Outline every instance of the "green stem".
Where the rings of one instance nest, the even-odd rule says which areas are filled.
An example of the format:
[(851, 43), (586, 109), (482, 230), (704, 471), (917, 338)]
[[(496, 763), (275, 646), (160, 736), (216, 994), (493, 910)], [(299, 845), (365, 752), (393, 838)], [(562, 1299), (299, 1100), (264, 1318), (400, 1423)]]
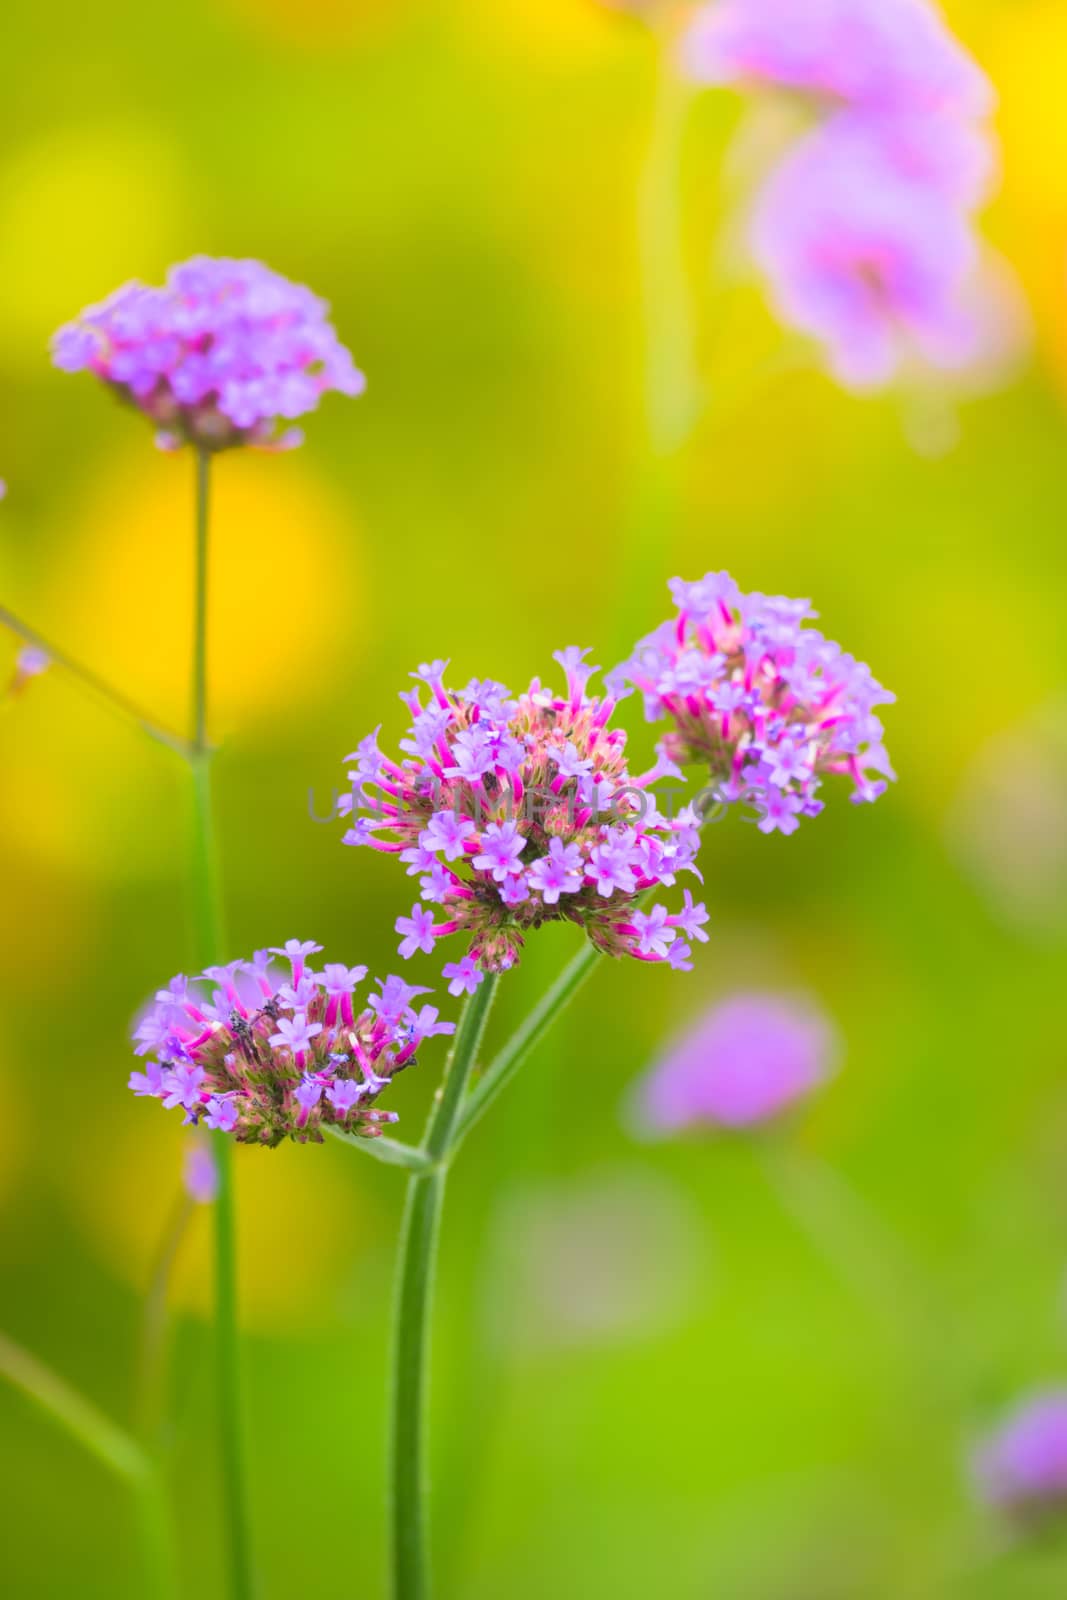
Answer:
[(638, 182), (637, 211), (638, 249), (644, 347), (644, 417), (647, 447), (654, 459), (670, 457), (686, 443), (701, 409), (701, 380), (696, 363), (691, 291), (685, 257), (684, 206), (682, 151), (692, 92), (677, 65), (674, 30), (654, 35), (656, 53), (652, 116), (648, 143)]
[(207, 750), (207, 685), (208, 671), (207, 648), (209, 552), (210, 482), (210, 453), (200, 447), (195, 453), (196, 469), (196, 566), (194, 620), (193, 674), (193, 742), (198, 753)]
[[(219, 1424), (225, 1525), (229, 1544), (230, 1590), (233, 1600), (249, 1600), (254, 1593), (242, 1439), (241, 1362), (238, 1328), (235, 1208), (232, 1140), (220, 1132), (211, 1141), (220, 1183), (214, 1207), (215, 1255), (216, 1406)], [(193, 782), (194, 822), (193, 881), (198, 964), (204, 966), (221, 960), (224, 942), (220, 885), (211, 792), (211, 751), (207, 737), (207, 650), (210, 454), (200, 448), (196, 453), (196, 571), (192, 695), (193, 751), (190, 762)]]
[(189, 741), (156, 721), (154, 717), (90, 669), (51, 642), (7, 608), (0, 606), (0, 625), (5, 626), (28, 643), (44, 651), (53, 663), (68, 674), (93, 695), (155, 739), (187, 759), (193, 753)]
[(681, 512), (678, 460), (696, 425), (703, 402), (701, 376), (697, 364), (691, 288), (686, 264), (682, 156), (691, 93), (677, 66), (673, 25), (665, 24), (651, 35), (655, 51), (653, 97), (648, 142), (638, 178), (636, 204), (637, 256), (642, 339), (641, 360), (642, 437), (628, 513), (623, 524), (620, 575), (623, 621), (630, 626), (642, 611), (650, 586), (658, 587), (663, 548), (676, 536)]
[(453, 1152), (516, 1074), (530, 1052), (554, 1023), (561, 1012), (596, 967), (599, 954), (591, 944), (584, 942), (581, 949), (564, 969), (520, 1027), (493, 1060), (465, 1098), (458, 1117), (452, 1146)]
[(391, 1552), (391, 1594), (394, 1600), (427, 1600), (430, 1590), (428, 1537), (425, 1412), (429, 1381), (430, 1326), (438, 1237), (446, 1174), (461, 1107), (499, 979), (494, 975), (488, 976), (466, 1001), (422, 1144), (423, 1155), (434, 1165), (432, 1171), (412, 1176), (409, 1181), (400, 1248), (397, 1294), (395, 1299), (389, 1449)]
[(420, 1149), (407, 1145), (384, 1136), (368, 1137), (349, 1133), (334, 1125), (325, 1125), (324, 1131), (352, 1148), (359, 1150), (384, 1164), (416, 1172), (429, 1172), (437, 1164)]
[(133, 1491), (138, 1518), (139, 1539), (148, 1581), (148, 1592), (162, 1600), (175, 1600), (177, 1593), (176, 1571), (167, 1503), (161, 1476), (151, 1457), (130, 1436), (69, 1384), (0, 1333), (0, 1372)]
[(168, 1327), (167, 1323), (168, 1297), (172, 1273), (195, 1203), (183, 1187), (166, 1225), (153, 1264), (143, 1310), (137, 1406), (137, 1429), (146, 1449), (152, 1451), (159, 1449), (164, 1413), (163, 1396)]

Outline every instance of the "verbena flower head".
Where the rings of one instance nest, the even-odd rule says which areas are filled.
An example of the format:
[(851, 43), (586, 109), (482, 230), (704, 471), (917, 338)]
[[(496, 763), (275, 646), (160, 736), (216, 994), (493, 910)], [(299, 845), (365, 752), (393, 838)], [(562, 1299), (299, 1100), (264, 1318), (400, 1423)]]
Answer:
[(976, 357), (982, 329), (966, 308), (966, 290), (978, 261), (977, 237), (959, 201), (975, 191), (982, 157), (962, 136), (954, 145), (923, 137), (906, 124), (877, 127), (862, 119), (842, 115), (801, 141), (772, 174), (758, 198), (752, 225), (753, 252), (781, 319), (824, 345), (834, 377), (847, 387), (862, 391), (887, 385), (910, 354), (941, 369), (958, 369)]
[(350, 758), (353, 790), (341, 803), (354, 822), (343, 841), (396, 854), (418, 882), (422, 901), (397, 922), (402, 956), (433, 951), (437, 938), (457, 932), (468, 940), (468, 958), (445, 967), (452, 993), (471, 992), (485, 973), (505, 970), (516, 962), (527, 931), (555, 919), (579, 923), (598, 950), (689, 969), (690, 939), (704, 940), (707, 914), (686, 890), (683, 909), (670, 915), (664, 906), (641, 907), (644, 892), (673, 884), (681, 872), (697, 872), (698, 820), (688, 807), (673, 818), (662, 815), (645, 787), (664, 770), (660, 765), (636, 778), (627, 771), (624, 731), (608, 726), (618, 697), (588, 695), (586, 652), (572, 648), (557, 654), (568, 684), (562, 695), (535, 682), (516, 699), (499, 683), (475, 680), (461, 691), (444, 687), (445, 662), (431, 663), (413, 674), (430, 691), (425, 704), (418, 689), (402, 696), (413, 718), (398, 759), (385, 755), (372, 734)]
[(172, 449), (186, 442), (215, 451), (240, 445), (285, 448), (301, 443), (301, 433), (284, 425), (316, 408), (320, 396), (330, 389), (357, 396), (366, 384), (328, 319), (329, 306), (305, 287), (294, 284), (257, 261), (199, 256), (170, 269), (163, 288), (129, 283), (61, 329), (53, 338), (53, 362), (64, 371), (91, 370), (159, 427), (159, 444)]
[[(430, 1005), (413, 1008), (412, 1001), (429, 991), (409, 986), (396, 976), (387, 978), (358, 1013), (352, 997), (367, 968), (328, 964), (318, 973), (306, 965), (321, 946), (291, 939), (284, 947), (209, 969), (196, 980), (178, 976), (158, 994), (135, 1031), (136, 1054), (149, 1057), (143, 1071), (132, 1072), (128, 1084), (135, 1094), (160, 1099), (165, 1109), (182, 1109), (184, 1122), (232, 1133), (239, 1142), (275, 1146), (288, 1136), (298, 1142), (323, 1141), (322, 1127), (333, 1125), (362, 1136), (376, 1137), (397, 1114), (375, 1109), (377, 1098), (395, 1074), (412, 1062), (423, 1038), (454, 1031)], [(283, 957), (284, 970), (270, 957)]]
[(935, 111), (950, 109), (978, 116), (990, 111), (994, 99), (987, 77), (949, 31), (929, 0), (716, 0), (699, 11), (684, 42), (684, 61), (691, 76), (706, 83), (772, 85), (869, 108)]
[(729, 574), (720, 571), (693, 583), (675, 579), (670, 586), (678, 613), (639, 643), (633, 655), (608, 677), (612, 687), (630, 681), (643, 695), (647, 720), (672, 724), (660, 747), (662, 761), (679, 764), (701, 763), (709, 768), (716, 798), (724, 803), (747, 801), (756, 807), (761, 832), (794, 833), (802, 817), (818, 815), (823, 803), (817, 796), (824, 775), (838, 773), (853, 778), (853, 801), (874, 801), (894, 776), (882, 740), (884, 730), (873, 709), (896, 699), (873, 678), (869, 668), (805, 623), (817, 615), (806, 601), (742, 592)]
[(633, 1118), (644, 1133), (668, 1135), (693, 1127), (746, 1128), (775, 1119), (824, 1081), (835, 1053), (835, 1033), (824, 1016), (811, 1004), (773, 993), (739, 993), (712, 1008), (679, 1039), (638, 1088)]
[(978, 1450), (974, 1462), (979, 1488), (989, 1502), (1020, 1517), (1041, 1517), (1054, 1513), (1067, 1513), (1067, 1390), (1061, 1389), (1041, 1393), (1018, 1407)]

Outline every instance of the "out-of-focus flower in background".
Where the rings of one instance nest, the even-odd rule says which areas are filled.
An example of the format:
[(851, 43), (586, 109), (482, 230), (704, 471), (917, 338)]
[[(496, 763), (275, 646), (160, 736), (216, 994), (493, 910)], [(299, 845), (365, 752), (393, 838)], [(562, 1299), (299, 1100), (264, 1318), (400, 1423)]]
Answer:
[(715, 0), (700, 11), (685, 41), (684, 58), (693, 77), (715, 85), (775, 86), (808, 93), (827, 100), (887, 110), (938, 112), (948, 109), (981, 116), (991, 110), (993, 99), (990, 82), (953, 37), (928, 0)]
[(604, 1342), (658, 1336), (682, 1322), (708, 1272), (708, 1251), (699, 1216), (677, 1184), (651, 1171), (619, 1166), (583, 1175), (564, 1182), (522, 1185), (499, 1206), (494, 1222), (486, 1279), (490, 1341), (502, 1351), (529, 1357), (556, 1346), (601, 1346)]
[(203, 1136), (194, 1135), (185, 1147), (182, 1170), (182, 1181), (187, 1194), (195, 1203), (204, 1205), (212, 1203), (218, 1195), (219, 1175), (217, 1165), (209, 1144)]
[(27, 645), (20, 649), (16, 657), (13, 675), (8, 686), (8, 694), (21, 694), (32, 680), (46, 672), (51, 663), (51, 658), (45, 650), (33, 645)]
[(59, 330), (53, 341), (53, 360), (63, 371), (92, 371), (157, 426), (160, 446), (174, 449), (188, 442), (213, 452), (246, 444), (278, 449), (299, 445), (302, 434), (283, 425), (315, 409), (322, 394), (330, 389), (357, 396), (366, 384), (328, 319), (329, 306), (303, 286), (294, 284), (257, 261), (199, 256), (172, 268), (162, 289), (130, 282)]
[(789, 93), (818, 125), (789, 147), (757, 192), (750, 227), (751, 250), (780, 318), (824, 347), (832, 375), (847, 389), (881, 389), (914, 364), (955, 372), (988, 359), (1004, 309), (1001, 296), (974, 290), (987, 282), (972, 214), (989, 189), (995, 150), (985, 119), (995, 105), (991, 84), (926, 0), (724, 0), (702, 9), (683, 39), (681, 65), (699, 82)]
[(1042, 1519), (1050, 1515), (1067, 1513), (1067, 1389), (1054, 1389), (1035, 1395), (1019, 1405), (976, 1451), (973, 1465), (978, 1488), (985, 1499), (1005, 1512), (1025, 1520)]
[(774, 171), (758, 197), (752, 221), (752, 254), (768, 281), (775, 306), (784, 321), (817, 339), (824, 346), (832, 374), (846, 387), (859, 390), (883, 387), (899, 370), (904, 341), (933, 366), (951, 370), (966, 366), (978, 349), (978, 330), (962, 305), (963, 286), (978, 264), (975, 235), (962, 211), (947, 201), (941, 186), (896, 160), (892, 146), (863, 119), (840, 117), (802, 140)]
[(735, 994), (716, 1004), (675, 1041), (633, 1093), (628, 1103), (628, 1120), (643, 1136), (666, 1136), (694, 1128), (743, 1129), (771, 1121), (805, 1098), (827, 1078), (837, 1053), (836, 1033), (830, 1021), (812, 1001), (786, 994), (754, 991)]

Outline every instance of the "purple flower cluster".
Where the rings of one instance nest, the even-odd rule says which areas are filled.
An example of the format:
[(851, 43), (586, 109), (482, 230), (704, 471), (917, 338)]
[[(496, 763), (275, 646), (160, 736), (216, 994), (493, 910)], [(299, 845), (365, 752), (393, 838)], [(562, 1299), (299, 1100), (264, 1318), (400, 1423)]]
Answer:
[(66, 371), (91, 370), (157, 425), (161, 446), (174, 449), (186, 442), (214, 451), (241, 445), (286, 449), (302, 442), (301, 433), (283, 425), (315, 409), (320, 396), (330, 389), (357, 396), (366, 384), (328, 319), (329, 306), (306, 288), (293, 283), (256, 261), (199, 256), (170, 269), (163, 288), (129, 283), (61, 329), (53, 339), (54, 364)]
[[(423, 1038), (452, 1032), (454, 1024), (441, 1022), (434, 1006), (412, 1007), (413, 1000), (429, 991), (407, 985), (398, 977), (388, 977), (357, 1015), (352, 993), (366, 975), (366, 968), (327, 963), (321, 972), (311, 971), (306, 962), (323, 947), (291, 939), (284, 947), (256, 952), (252, 960), (208, 968), (199, 980), (178, 976), (157, 996), (135, 1031), (136, 1054), (154, 1057), (128, 1079), (134, 1094), (160, 1099), (166, 1109), (182, 1108), (185, 1122), (233, 1134), (239, 1142), (275, 1146), (285, 1139), (322, 1142), (322, 1127), (332, 1125), (365, 1137), (380, 1137), (383, 1124), (396, 1121), (396, 1113), (374, 1110), (376, 1099), (396, 1073), (411, 1063)], [(271, 958), (277, 956), (289, 962), (286, 975)]]
[(706, 82), (772, 86), (813, 98), (823, 117), (774, 170), (755, 205), (752, 248), (782, 319), (823, 344), (835, 376), (850, 389), (878, 388), (889, 382), (910, 350), (938, 368), (961, 367), (980, 352), (982, 331), (966, 306), (967, 286), (979, 257), (970, 214), (982, 196), (991, 166), (990, 136), (980, 121), (992, 109), (993, 93), (983, 73), (958, 44), (927, 0), (720, 0), (700, 12), (685, 40), (685, 61), (692, 75)]
[(689, 807), (672, 818), (660, 814), (645, 787), (664, 770), (660, 765), (635, 779), (627, 770), (624, 731), (608, 727), (617, 698), (589, 696), (586, 652), (572, 648), (555, 655), (566, 675), (567, 691), (560, 695), (535, 682), (518, 699), (494, 681), (472, 681), (463, 691), (444, 688), (445, 662), (435, 662), (412, 674), (430, 690), (427, 704), (416, 689), (402, 696), (413, 718), (399, 761), (382, 753), (373, 734), (350, 756), (352, 791), (342, 804), (353, 820), (343, 842), (397, 854), (419, 884), (422, 902), (397, 921), (401, 956), (433, 952), (437, 938), (459, 931), (470, 940), (466, 957), (443, 968), (453, 994), (475, 989), (485, 973), (505, 970), (516, 962), (527, 930), (560, 918), (578, 923), (599, 950), (690, 970), (691, 939), (705, 941), (706, 910), (685, 890), (683, 908), (671, 915), (662, 904), (643, 910), (639, 902), (646, 891), (675, 884), (679, 872), (694, 872), (699, 839), (697, 820)]
[(1038, 1395), (1021, 1405), (976, 1453), (975, 1466), (977, 1479), (985, 1498), (998, 1507), (1024, 1517), (1041, 1517), (1056, 1512), (1067, 1512), (1067, 1390), (1054, 1390)]
[(757, 992), (736, 994), (708, 1011), (668, 1052), (639, 1087), (635, 1117), (642, 1131), (669, 1135), (695, 1125), (733, 1129), (748, 1127), (772, 1120), (819, 1085), (827, 1076), (835, 1048), (834, 1032), (824, 1016), (810, 1004), (781, 995)]
[(808, 601), (743, 593), (728, 574), (720, 571), (695, 582), (673, 579), (670, 588), (678, 613), (639, 643), (633, 655), (609, 676), (609, 685), (631, 682), (643, 695), (647, 720), (672, 723), (660, 747), (661, 765), (699, 763), (709, 767), (717, 798), (725, 804), (745, 800), (756, 806), (762, 832), (794, 833), (802, 817), (818, 815), (824, 803), (816, 795), (827, 772), (852, 776), (854, 802), (875, 801), (894, 776), (882, 741), (883, 728), (873, 709), (896, 699), (875, 680), (868, 667), (804, 622), (816, 616)]

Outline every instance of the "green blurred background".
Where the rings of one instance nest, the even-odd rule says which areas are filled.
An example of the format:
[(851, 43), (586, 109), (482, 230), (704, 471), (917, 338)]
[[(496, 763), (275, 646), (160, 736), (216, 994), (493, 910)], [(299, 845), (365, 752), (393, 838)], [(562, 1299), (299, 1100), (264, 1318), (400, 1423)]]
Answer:
[[(180, 9), (8, 0), (0, 113), (1, 598), (172, 722), (186, 709), (192, 461), (154, 453), (148, 430), (93, 386), (50, 370), (47, 335), (88, 301), (196, 251), (256, 256), (324, 294), (370, 385), (363, 400), (328, 399), (296, 454), (219, 462), (212, 632), (218, 787), (231, 951), (314, 936), (332, 959), (395, 967), (393, 921), (412, 898), (391, 861), (339, 848), (339, 829), (309, 820), (343, 778), (341, 758), (378, 721), (396, 739), (407, 672), (421, 659), (451, 655), (454, 674), (524, 683), (571, 641), (608, 666), (665, 612), (665, 579), (726, 565), (745, 587), (813, 596), (825, 626), (900, 695), (886, 722), (901, 782), (872, 810), (839, 802), (789, 841), (728, 822), (709, 833), (704, 859), (713, 936), (690, 977), (607, 965), (467, 1148), (448, 1192), (434, 1379), (435, 1544), (443, 1597), (774, 1600), (1061, 1596), (1067, 1559), (1054, 1542), (1005, 1550), (972, 1507), (965, 1460), (976, 1433), (1023, 1389), (1067, 1377), (1067, 1081), (1062, 1017), (1067, 926), (1067, 647), (1063, 513), (1067, 384), (1067, 12), (1057, 0), (959, 0), (948, 11), (1000, 89), (1004, 176), (987, 231), (1023, 284), (1034, 326), (1032, 356), (989, 392), (848, 398), (809, 364), (775, 364), (783, 338), (730, 254), (739, 190), (736, 160), (722, 168), (740, 102), (707, 94), (692, 107), (685, 152), (688, 264), (711, 407), (677, 466), (684, 503), (673, 525), (646, 523), (637, 566), (622, 572), (640, 444), (642, 340), (634, 213), (653, 92), (651, 40), (634, 20), (583, 0), (192, 0)], [(182, 1129), (127, 1092), (129, 1020), (144, 998), (188, 961), (185, 787), (181, 767), (54, 671), (0, 711), (1, 1327), (128, 1422), (142, 1290), (181, 1184)], [(237, 1152), (254, 1525), (265, 1600), (383, 1593), (383, 1398), (390, 1283), (403, 1181), (339, 1147)], [(635, 1145), (620, 1114), (626, 1090), (681, 1022), (738, 985), (809, 989), (836, 1019), (847, 1046), (842, 1071), (795, 1128), (795, 1174), (814, 1232), (747, 1144)], [(22, 1400), (0, 1387), (4, 1594), (115, 1600), (142, 1593), (122, 1490)], [(208, 1216), (199, 1210), (176, 1272), (173, 1461), (186, 1592), (216, 1600), (223, 1566), (208, 1332)], [(505, 985), (493, 1029), (502, 1037), (573, 950), (574, 930), (548, 929)], [(413, 1138), (441, 1058), (428, 1052), (393, 1100)]]

